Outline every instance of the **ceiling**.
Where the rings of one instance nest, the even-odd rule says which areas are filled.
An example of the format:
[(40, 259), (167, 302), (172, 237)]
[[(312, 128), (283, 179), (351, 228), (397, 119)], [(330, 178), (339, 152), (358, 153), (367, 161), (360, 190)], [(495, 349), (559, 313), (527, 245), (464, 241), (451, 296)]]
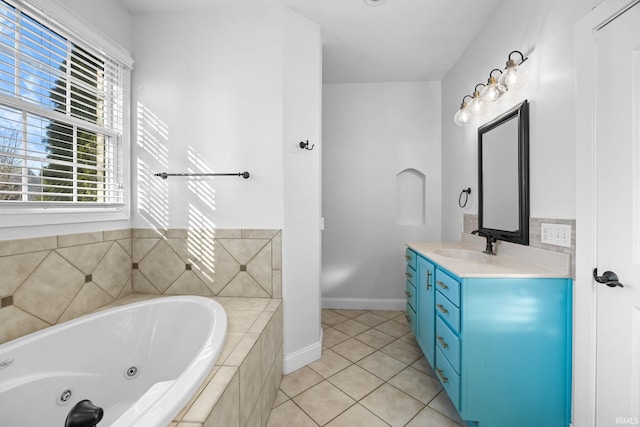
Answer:
[(117, 0), (132, 14), (165, 11), (201, 10), (223, 5), (272, 2), (281, 3), (320, 25), (323, 39), (323, 82), (328, 83), (441, 80), (455, 63), (488, 20), (491, 14), (503, 0), (377, 0), (377, 6), (369, 6), (365, 0), (134, 0)]

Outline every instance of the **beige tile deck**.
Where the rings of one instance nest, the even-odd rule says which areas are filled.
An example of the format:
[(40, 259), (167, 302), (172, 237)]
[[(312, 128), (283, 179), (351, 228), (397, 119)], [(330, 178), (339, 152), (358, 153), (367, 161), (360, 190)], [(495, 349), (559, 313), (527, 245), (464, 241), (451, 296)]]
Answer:
[(323, 353), (321, 359), (284, 377), (266, 427), (316, 426), (341, 427), (375, 427), (396, 426), (419, 427), (448, 427), (465, 426), (420, 350), (401, 311), (322, 310), (323, 332)]

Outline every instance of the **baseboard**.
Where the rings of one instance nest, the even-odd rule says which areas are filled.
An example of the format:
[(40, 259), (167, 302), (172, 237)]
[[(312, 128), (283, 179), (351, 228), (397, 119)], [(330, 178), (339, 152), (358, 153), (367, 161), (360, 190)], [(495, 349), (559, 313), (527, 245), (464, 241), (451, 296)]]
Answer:
[(321, 358), (322, 342), (323, 332), (320, 328), (320, 337), (319, 341), (292, 353), (284, 356), (283, 361), (283, 374), (286, 375), (311, 363)]
[(403, 311), (406, 307), (406, 299), (387, 299), (365, 298), (321, 298), (322, 309), (346, 309), (369, 310), (390, 310)]

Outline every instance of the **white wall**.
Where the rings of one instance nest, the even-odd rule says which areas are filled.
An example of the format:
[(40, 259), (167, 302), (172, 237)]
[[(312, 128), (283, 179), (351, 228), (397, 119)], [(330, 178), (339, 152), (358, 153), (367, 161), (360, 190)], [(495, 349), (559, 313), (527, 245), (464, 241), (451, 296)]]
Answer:
[[(442, 81), (442, 103), (443, 227), (443, 241), (457, 241), (462, 230), (462, 213), (477, 213), (477, 135), (477, 126), (526, 99), (530, 101), (530, 186), (531, 217), (575, 219), (575, 113), (574, 26), (599, 0), (539, 1), (516, 0), (505, 2), (496, 11), (495, 17), (475, 39), (460, 59)], [(507, 95), (501, 105), (475, 122), (465, 127), (455, 126), (453, 116), (458, 109), (464, 95), (471, 94), (476, 83), (485, 83), (492, 68), (504, 68), (508, 53), (518, 49), (530, 57), (526, 64), (529, 71), (529, 81), (525, 88)], [(458, 196), (461, 190), (469, 186), (473, 191), (470, 204), (463, 210), (458, 207)]]
[[(284, 15), (284, 135), (283, 143), (284, 159), (284, 208), (283, 249), (284, 349), (285, 357), (284, 372), (289, 373), (319, 358), (321, 354), (320, 284), (321, 248), (320, 224), (321, 202), (321, 159), (323, 144), (321, 139), (322, 51), (319, 27), (290, 11)], [(300, 150), (299, 141), (306, 141), (315, 146), (312, 151)]]
[[(138, 227), (179, 227), (200, 226), (230, 228), (282, 228), (283, 201), (283, 58), (282, 7), (266, 6), (218, 8), (210, 11), (140, 15), (134, 17), (134, 57), (136, 61), (133, 77), (133, 99), (132, 108), (137, 119), (133, 131), (133, 174), (136, 184), (133, 190), (133, 226)], [(183, 178), (160, 179), (151, 175), (163, 171), (169, 172), (230, 173), (248, 171), (252, 176), (247, 180), (236, 177), (219, 177), (196, 181)]]
[(60, 3), (81, 17), (96, 29), (124, 48), (130, 51), (132, 47), (132, 34), (131, 17), (127, 11), (123, 8), (117, 0), (103, 0), (97, 1), (75, 0), (56, 0)]
[[(373, 308), (402, 309), (404, 305), (404, 243), (411, 241), (440, 241), (440, 194), (441, 182), (440, 153), (440, 82), (401, 82), (397, 83), (349, 84), (325, 84), (323, 88), (323, 214), (325, 221), (323, 237), (321, 289), (324, 308)], [(410, 167), (425, 175), (425, 225), (398, 225), (396, 210), (396, 175)]]
[[(476, 39), (442, 82), (443, 180), (443, 239), (450, 241), (459, 240), (463, 211), (457, 207), (457, 196), (461, 188), (469, 186), (477, 190), (477, 124), (463, 128), (455, 126), (453, 119), (463, 96), (473, 90), (476, 83), (485, 82), (491, 68), (502, 67), (509, 52), (516, 49), (528, 53), (529, 83), (520, 91), (509, 95), (504, 105), (494, 110), (494, 115), (526, 98), (531, 102), (530, 123), (531, 217), (576, 219), (576, 172), (575, 155), (581, 147), (576, 135), (575, 53), (574, 37), (575, 24), (601, 0), (571, 0), (560, 2), (545, 0), (538, 2), (519, 0), (503, 2), (494, 19)], [(574, 351), (573, 426), (587, 425), (594, 409), (590, 407), (588, 384), (592, 379), (584, 365), (585, 355), (578, 354), (582, 361), (579, 365)], [(588, 337), (575, 335), (578, 330), (574, 329), (574, 341), (589, 342)], [(584, 318), (574, 317), (574, 324), (589, 324)], [(477, 213), (477, 206), (472, 204), (465, 212)], [(573, 350), (582, 352), (591, 350), (581, 347)], [(574, 295), (580, 291), (574, 286)], [(492, 118), (488, 114), (483, 120)]]
[[(303, 153), (297, 145), (302, 138), (320, 146), (321, 60), (320, 30), (316, 25), (279, 5), (263, 5), (231, 6), (191, 13), (167, 13), (136, 15), (133, 22), (134, 58), (133, 106), (136, 116), (134, 131), (134, 180), (133, 227), (158, 227), (274, 228), (283, 230), (283, 276), (285, 373), (320, 357), (320, 333), (319, 273), (320, 265), (320, 150)], [(158, 172), (238, 172), (247, 170), (252, 176), (247, 180), (236, 177), (220, 177), (198, 180), (175, 177), (164, 180), (152, 175)]]

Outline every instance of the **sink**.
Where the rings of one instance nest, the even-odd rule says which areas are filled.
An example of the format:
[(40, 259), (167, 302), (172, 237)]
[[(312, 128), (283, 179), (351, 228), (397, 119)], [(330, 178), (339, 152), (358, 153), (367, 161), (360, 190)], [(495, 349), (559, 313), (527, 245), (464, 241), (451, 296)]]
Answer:
[(471, 250), (463, 249), (439, 249), (434, 251), (435, 254), (450, 258), (460, 259), (465, 260), (469, 260), (481, 262), (489, 262), (491, 256), (483, 253)]

